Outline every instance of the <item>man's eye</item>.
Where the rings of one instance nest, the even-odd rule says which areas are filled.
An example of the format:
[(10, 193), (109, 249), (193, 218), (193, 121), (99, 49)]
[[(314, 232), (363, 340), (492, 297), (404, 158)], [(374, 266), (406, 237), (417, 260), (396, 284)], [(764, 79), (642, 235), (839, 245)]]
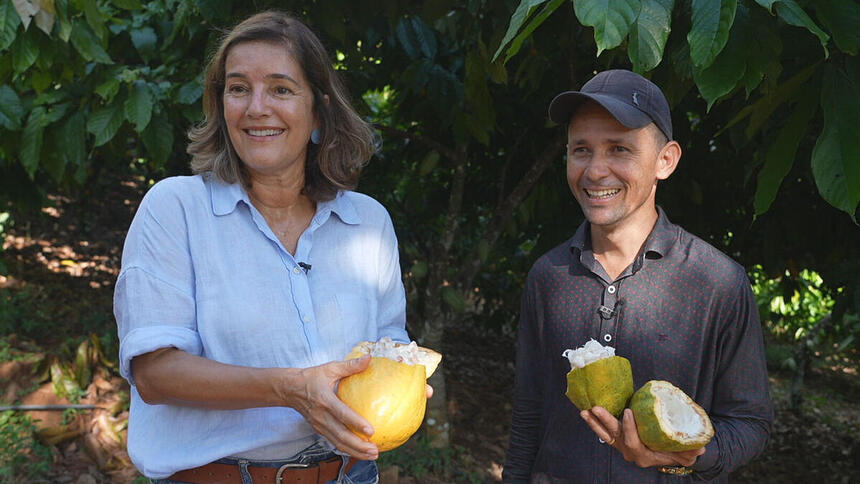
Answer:
[(626, 147), (622, 146), (616, 145), (613, 149), (618, 152), (625, 152), (629, 151)]

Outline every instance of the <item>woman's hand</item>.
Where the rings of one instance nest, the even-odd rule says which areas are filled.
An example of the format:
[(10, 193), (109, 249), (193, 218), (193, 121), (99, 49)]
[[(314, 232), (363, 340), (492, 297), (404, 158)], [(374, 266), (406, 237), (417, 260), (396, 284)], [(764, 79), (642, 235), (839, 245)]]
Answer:
[[(368, 367), (371, 357), (366, 356), (341, 362), (337, 361), (301, 370), (297, 388), (284, 388), (285, 394), (292, 395), (285, 398), (289, 406), (300, 412), (311, 425), (317, 433), (323, 436), (338, 449), (358, 459), (373, 460), (378, 457), (378, 450), (375, 444), (364, 440), (349, 429), (352, 428), (366, 435), (372, 435), (374, 431), (370, 423), (346, 405), (336, 396), (335, 389), (338, 381), (345, 377), (362, 371)], [(292, 386), (287, 379), (286, 384)]]
[(640, 467), (667, 466), (692, 466), (700, 455), (705, 454), (705, 448), (680, 452), (659, 452), (649, 449), (639, 438), (632, 410), (626, 408), (620, 421), (602, 407), (597, 406), (590, 410), (582, 411), (580, 415), (594, 432), (599, 437), (609, 445), (617, 449), (628, 462), (632, 462)]

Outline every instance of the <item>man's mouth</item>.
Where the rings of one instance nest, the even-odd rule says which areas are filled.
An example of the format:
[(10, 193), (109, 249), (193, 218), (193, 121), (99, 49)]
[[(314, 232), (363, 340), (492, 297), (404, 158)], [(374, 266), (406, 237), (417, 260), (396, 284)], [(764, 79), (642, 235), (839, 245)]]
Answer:
[(275, 136), (280, 134), (284, 132), (284, 129), (246, 129), (245, 131), (248, 135), (261, 137), (265, 136)]
[(589, 198), (596, 199), (604, 199), (609, 198), (616, 194), (620, 192), (620, 189), (610, 189), (594, 190), (584, 189), (584, 191)]

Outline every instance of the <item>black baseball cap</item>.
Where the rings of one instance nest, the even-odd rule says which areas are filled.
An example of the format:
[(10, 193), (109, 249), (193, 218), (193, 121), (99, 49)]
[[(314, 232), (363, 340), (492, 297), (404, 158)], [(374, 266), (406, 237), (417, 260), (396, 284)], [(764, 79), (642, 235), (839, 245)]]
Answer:
[(641, 128), (652, 122), (665, 134), (668, 139), (672, 140), (672, 125), (669, 105), (661, 89), (651, 81), (629, 70), (618, 69), (601, 72), (585, 83), (579, 91), (568, 91), (558, 94), (551, 102), (549, 108), (549, 118), (559, 124), (567, 124), (575, 111), (586, 100), (595, 101), (603, 107), (624, 126), (632, 129)]

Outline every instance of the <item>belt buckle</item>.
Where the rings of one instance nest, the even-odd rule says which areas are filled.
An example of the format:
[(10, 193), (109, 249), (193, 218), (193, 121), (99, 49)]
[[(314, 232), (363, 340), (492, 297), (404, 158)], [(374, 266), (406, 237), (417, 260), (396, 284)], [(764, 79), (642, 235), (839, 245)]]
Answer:
[(276, 484), (282, 484), (283, 476), (282, 474), (288, 469), (293, 469), (297, 468), (300, 469), (304, 468), (308, 468), (314, 465), (310, 463), (289, 463), (280, 466), (276, 472), (275, 481)]

